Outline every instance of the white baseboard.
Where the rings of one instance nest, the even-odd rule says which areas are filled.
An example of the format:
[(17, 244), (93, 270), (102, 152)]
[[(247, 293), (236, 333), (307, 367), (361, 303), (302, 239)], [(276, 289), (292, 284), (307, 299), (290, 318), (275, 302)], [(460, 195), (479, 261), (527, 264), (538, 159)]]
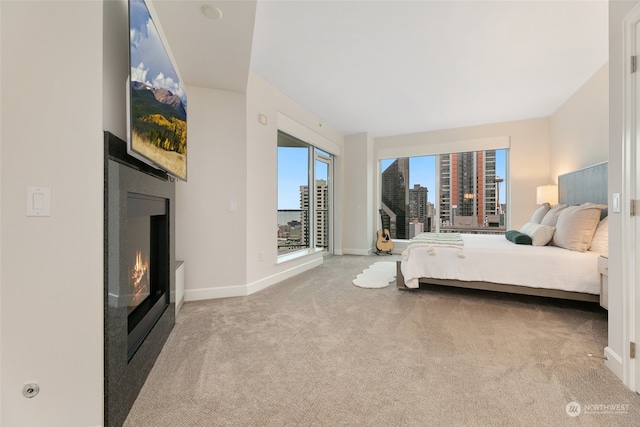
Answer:
[(371, 248), (365, 249), (361, 249), (343, 248), (342, 252), (343, 252), (344, 255), (360, 255), (364, 256), (373, 254), (373, 249)]
[(304, 272), (320, 265), (324, 262), (321, 253), (320, 256), (301, 264), (267, 277), (254, 282), (247, 285), (247, 295), (250, 295), (266, 288), (272, 285)]
[(322, 253), (319, 254), (303, 264), (296, 265), (272, 275), (246, 285), (241, 285), (222, 287), (214, 287), (189, 290), (184, 291), (184, 302), (212, 299), (246, 296), (250, 295), (298, 274), (302, 273), (323, 263)]
[[(364, 256), (376, 254), (377, 250), (375, 247), (372, 247), (367, 249), (363, 249), (343, 248), (342, 252), (346, 255), (359, 255)], [(391, 252), (395, 255), (401, 255), (406, 248), (408, 244), (401, 242), (398, 246), (394, 246)]]
[(213, 299), (226, 298), (242, 296), (247, 296), (247, 289), (246, 285), (235, 285), (237, 286), (214, 287), (189, 290), (184, 291), (184, 302), (195, 301)]
[(624, 382), (623, 375), (623, 365), (622, 358), (618, 355), (609, 347), (605, 347), (604, 352), (605, 358), (606, 356), (605, 364), (620, 380)]

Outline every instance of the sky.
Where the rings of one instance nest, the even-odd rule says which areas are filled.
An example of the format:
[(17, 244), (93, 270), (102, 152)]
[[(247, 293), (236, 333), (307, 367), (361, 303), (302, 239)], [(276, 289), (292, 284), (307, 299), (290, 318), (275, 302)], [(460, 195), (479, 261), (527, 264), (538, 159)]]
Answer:
[[(300, 185), (307, 184), (308, 158), (308, 153), (306, 149), (291, 147), (278, 147), (278, 209), (300, 209)], [(410, 157), (410, 188), (413, 188), (414, 184), (419, 184), (424, 187), (428, 188), (428, 201), (435, 204), (435, 166), (436, 156)], [(497, 176), (506, 178), (506, 156), (507, 150), (496, 150), (496, 164)], [(385, 159), (380, 162), (382, 172), (396, 159)], [(505, 188), (503, 183), (500, 190), (500, 203), (505, 203)]]
[(143, 0), (131, 0), (130, 5), (130, 54), (131, 80), (145, 83), (155, 88), (164, 88), (179, 96), (186, 109), (187, 103), (186, 94), (175, 70), (160, 38), (146, 6)]
[(308, 172), (309, 168), (308, 161), (308, 149), (299, 147), (278, 147), (278, 209), (300, 209), (300, 186), (308, 184)]

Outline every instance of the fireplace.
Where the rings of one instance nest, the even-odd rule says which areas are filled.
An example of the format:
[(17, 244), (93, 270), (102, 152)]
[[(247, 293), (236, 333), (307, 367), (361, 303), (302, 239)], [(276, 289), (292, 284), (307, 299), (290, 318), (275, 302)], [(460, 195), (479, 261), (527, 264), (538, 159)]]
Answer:
[(174, 239), (175, 184), (167, 175), (128, 155), (126, 149), (126, 142), (105, 131), (105, 305), (104, 309), (105, 363), (105, 426), (120, 426), (124, 421), (173, 326), (175, 319), (175, 308), (173, 299), (175, 284), (174, 262), (175, 258)]
[(122, 285), (125, 289), (124, 299), (128, 309), (127, 323), (128, 337), (127, 355), (130, 360), (169, 304), (169, 243), (168, 210), (169, 199), (134, 193), (127, 193), (127, 224), (124, 256), (126, 261), (125, 266), (128, 278)]

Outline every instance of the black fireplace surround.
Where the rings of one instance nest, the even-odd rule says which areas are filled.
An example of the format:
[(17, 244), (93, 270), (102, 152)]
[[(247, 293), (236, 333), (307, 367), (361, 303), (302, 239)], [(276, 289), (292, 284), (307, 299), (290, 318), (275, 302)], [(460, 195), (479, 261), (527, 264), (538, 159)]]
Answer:
[(175, 294), (175, 246), (174, 241), (175, 219), (175, 183), (164, 173), (128, 155), (125, 142), (109, 132), (104, 132), (105, 149), (104, 188), (105, 221), (104, 230), (105, 253), (104, 286), (104, 392), (104, 426), (121, 426), (156, 360), (175, 322), (175, 306), (171, 296)]

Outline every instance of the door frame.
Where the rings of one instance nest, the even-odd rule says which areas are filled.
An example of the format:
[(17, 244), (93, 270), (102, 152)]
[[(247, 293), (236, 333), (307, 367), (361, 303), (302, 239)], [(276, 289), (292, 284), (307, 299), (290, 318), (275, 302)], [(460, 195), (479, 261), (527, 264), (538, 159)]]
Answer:
[[(323, 252), (323, 256), (334, 255), (333, 240), (334, 219), (333, 210), (334, 201), (333, 192), (333, 184), (334, 156), (317, 147), (313, 147), (313, 181), (315, 184), (316, 176), (316, 162), (320, 162), (327, 165), (327, 181), (328, 203), (328, 213), (329, 217), (327, 234), (328, 242), (327, 250)], [(313, 216), (315, 217), (316, 204), (315, 201), (315, 191), (314, 196)], [(315, 248), (316, 242), (314, 233), (313, 244)], [(321, 154), (326, 152), (327, 156)]]
[[(640, 384), (640, 357), (630, 358), (630, 342), (638, 343), (638, 336), (640, 316), (635, 315), (640, 311), (640, 276), (636, 267), (640, 262), (640, 251), (636, 251), (636, 242), (640, 241), (640, 216), (631, 216), (631, 201), (640, 199), (640, 149), (636, 146), (640, 140), (638, 136), (638, 121), (640, 94), (640, 86), (637, 81), (640, 77), (640, 68), (633, 74), (630, 68), (630, 57), (635, 56), (640, 57), (640, 3), (624, 18), (623, 63), (623, 127), (622, 168), (622, 200), (621, 207), (622, 253), (621, 265), (622, 269), (621, 300), (622, 354), (618, 355), (621, 359), (621, 373), (616, 369), (612, 369), (620, 375), (623, 382), (633, 391), (637, 391)], [(611, 368), (615, 368), (611, 362), (606, 364)]]

